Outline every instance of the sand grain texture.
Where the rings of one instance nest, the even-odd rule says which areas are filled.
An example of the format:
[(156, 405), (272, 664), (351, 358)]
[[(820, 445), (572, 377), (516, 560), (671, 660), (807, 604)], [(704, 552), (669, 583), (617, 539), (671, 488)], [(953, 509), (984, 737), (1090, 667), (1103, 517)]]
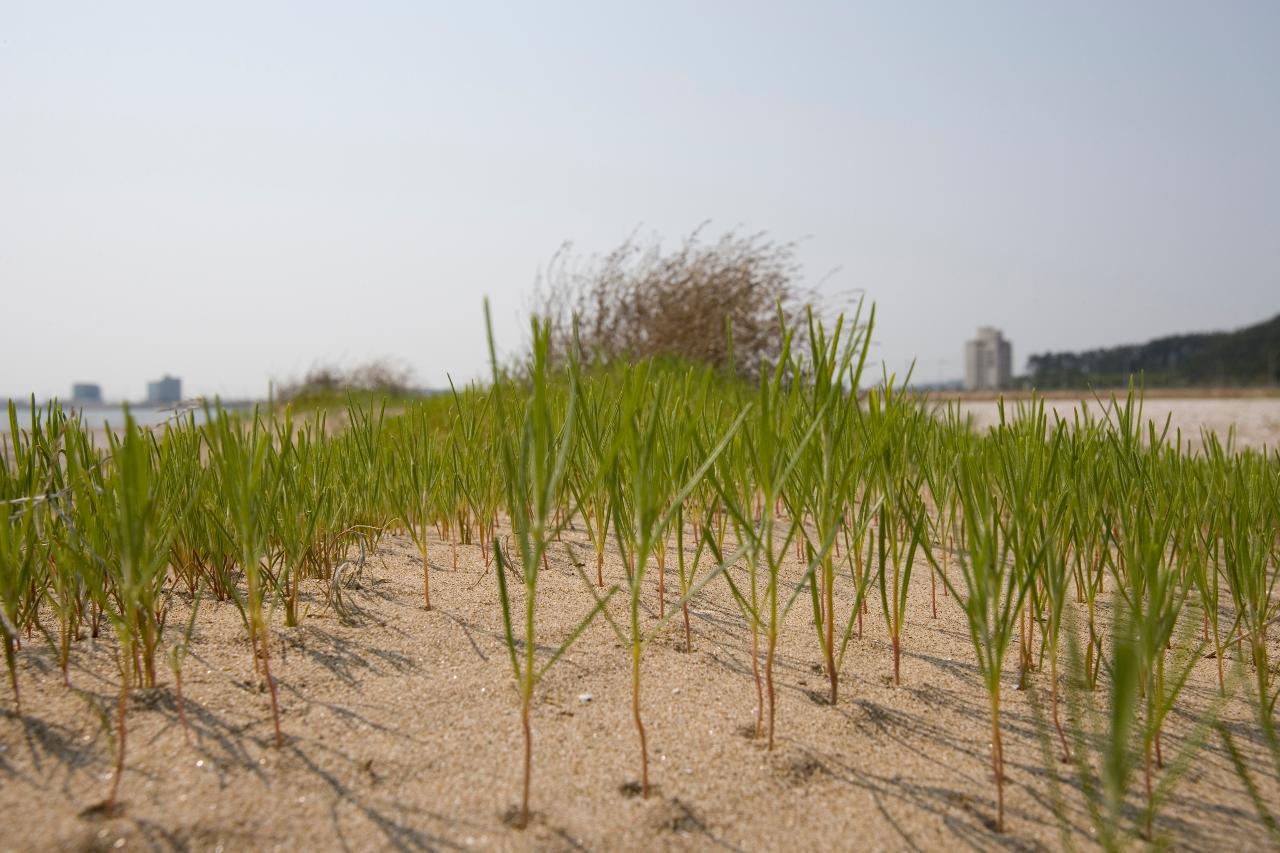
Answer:
[[(694, 650), (685, 654), (682, 623), (675, 619), (645, 654), (643, 702), (655, 789), (647, 801), (630, 792), (640, 772), (637, 741), (630, 717), (629, 657), (599, 619), (539, 688), (534, 715), (534, 821), (524, 832), (509, 828), (503, 816), (517, 804), (521, 748), (517, 702), (501, 630), (496, 584), (475, 546), (459, 547), (459, 568), (453, 571), (445, 543), (433, 547), (432, 613), (420, 608), (421, 567), (409, 539), (389, 535), (364, 567), (359, 587), (345, 591), (352, 621), (346, 623), (314, 596), (301, 628), (284, 629), (277, 615), (272, 641), (287, 744), (273, 748), (269, 700), (256, 683), (240, 616), (232, 604), (203, 603), (184, 680), (193, 737), (187, 744), (176, 713), (172, 683), (132, 695), (122, 815), (106, 818), (92, 810), (107, 792), (113, 744), (98, 715), (113, 708), (117, 679), (112, 638), (76, 644), (69, 692), (44, 641), (33, 639), (20, 654), (25, 716), (15, 717), (6, 694), (0, 724), (0, 807), (7, 819), (1, 849), (351, 849), (748, 850), (1055, 849), (1063, 840), (1052, 810), (1036, 713), (1010, 671), (1005, 690), (1007, 834), (994, 835), (987, 706), (962, 617), (954, 599), (940, 598), (941, 619), (929, 619), (929, 582), (922, 568), (913, 585), (903, 646), (902, 686), (891, 685), (892, 659), (877, 601), (870, 602), (864, 639), (854, 640), (844, 666), (840, 702), (829, 706), (810, 615), (804, 601), (790, 613), (778, 659), (778, 741), (773, 754), (749, 734), (756, 707), (745, 621), (718, 580), (693, 604)], [(1211, 742), (1178, 789), (1157, 827), (1186, 849), (1265, 849), (1265, 836), (1219, 744)], [(542, 580), (541, 630), (551, 649), (592, 603), (560, 548)], [(1200, 707), (1217, 692), (1214, 663), (1199, 663), (1184, 706)], [(1073, 845), (1091, 847), (1081, 799), (1067, 793)], [(1165, 749), (1172, 754), (1190, 723), (1180, 711), (1173, 716)], [(1248, 710), (1237, 701), (1226, 712), (1242, 734), (1250, 730)], [(184, 601), (170, 618), (171, 641), (181, 629)], [(612, 553), (605, 572), (620, 580), (622, 569)], [(585, 538), (575, 532), (576, 553), (590, 554)], [(654, 569), (645, 603), (656, 608)], [(1280, 801), (1270, 782), (1263, 794)]]

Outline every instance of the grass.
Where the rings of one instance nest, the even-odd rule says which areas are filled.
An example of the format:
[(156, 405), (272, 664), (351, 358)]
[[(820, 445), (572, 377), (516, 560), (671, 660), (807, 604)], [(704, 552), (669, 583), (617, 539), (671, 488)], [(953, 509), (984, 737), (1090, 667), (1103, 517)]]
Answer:
[[(169, 601), (178, 590), (207, 609), (231, 606), (239, 612), (279, 745), (287, 740), (271, 659), (271, 630), (292, 631), (308, 618), (299, 585), (316, 581), (340, 617), (347, 613), (344, 595), (389, 529), (408, 534), (422, 568), (421, 606), (432, 612), (432, 573), (449, 570), (438, 542), (481, 548), (501, 615), (523, 746), (521, 791), (511, 824), (528, 826), (535, 796), (534, 735), (539, 684), (597, 618), (614, 631), (630, 672), (629, 709), (639, 748), (639, 791), (651, 790), (644, 698), (646, 649), (681, 619), (684, 652), (694, 649), (689, 607), (709, 584), (722, 583), (744, 617), (726, 642), (739, 644), (752, 660), (756, 735), (772, 750), (778, 727), (774, 664), (789, 614), (801, 603), (830, 706), (856, 701), (842, 679), (850, 665), (865, 674), (886, 666), (854, 645), (869, 607), (879, 607), (893, 655), (891, 682), (903, 681), (902, 648), (910, 623), (955, 607), (964, 615), (991, 721), (992, 828), (1005, 829), (1002, 715), (1012, 687), (1047, 705), (1042, 722), (1050, 761), (1074, 768), (1070, 782), (1106, 847), (1161, 838), (1160, 809), (1208, 733), (1217, 732), (1263, 825), (1277, 826), (1262, 775), (1280, 781), (1275, 663), (1269, 636), (1280, 617), (1280, 454), (1236, 449), (1208, 435), (1196, 446), (1143, 417), (1139, 389), (1079, 410), (1069, 424), (1050, 419), (1038, 398), (1004, 410), (995, 429), (972, 433), (954, 409), (936, 417), (892, 375), (865, 389), (864, 368), (875, 314), (825, 324), (812, 315), (801, 329), (780, 318), (778, 356), (748, 382), (729, 371), (659, 360), (599, 366), (574, 350), (557, 359), (550, 327), (535, 319), (526, 361), (503, 370), (491, 340), (492, 380), (419, 401), (348, 398), (339, 429), (322, 414), (229, 413), (216, 404), (149, 431), (130, 420), (104, 443), (76, 416), (51, 403), (19, 423), (13, 405), (0, 468), (0, 628), (14, 713), (23, 713), (20, 657), (25, 644), (48, 642), (70, 687), (69, 656), (84, 636), (109, 638), (119, 653), (119, 699), (113, 724), (117, 762), (104, 803), (115, 806), (125, 765), (129, 693), (171, 677), (181, 706), (182, 668), (198, 618), (168, 626)], [(1245, 694), (1264, 761), (1243, 757), (1244, 740), (1217, 725), (1213, 708), (1197, 717), (1197, 736), (1165, 744), (1165, 722), (1188, 708), (1183, 690), (1195, 661), (1209, 652), (1217, 659), (1220, 701)], [(581, 524), (595, 565), (574, 562), (595, 605), (552, 628), (539, 602), (540, 582), (565, 529)], [(916, 614), (909, 605), (920, 570), (929, 573), (929, 607)], [(1140, 778), (1141, 805), (1130, 802), (1131, 781)]]
[[(574, 437), (576, 387), (575, 374), (571, 370), (569, 398), (561, 421), (557, 425), (548, 380), (548, 330), (535, 320), (533, 330), (534, 341), (530, 389), (524, 404), (510, 413), (521, 425), (517, 432), (503, 431), (498, 454), (505, 487), (505, 505), (515, 531), (516, 553), (510, 557), (495, 543), (496, 569), (505, 640), (517, 688), (524, 748), (521, 804), (515, 826), (522, 828), (528, 824), (532, 769), (532, 736), (530, 719), (534, 690), (546, 673), (604, 607), (612, 592), (593, 608), (547, 660), (537, 660), (537, 604), (538, 582), (548, 548), (562, 523), (556, 520), (557, 503)], [(498, 374), (498, 367), (486, 302), (486, 321), (495, 386), (495, 412), (500, 424), (507, 423), (509, 409)], [(518, 641), (508, 574), (513, 569), (524, 585), (523, 637)]]

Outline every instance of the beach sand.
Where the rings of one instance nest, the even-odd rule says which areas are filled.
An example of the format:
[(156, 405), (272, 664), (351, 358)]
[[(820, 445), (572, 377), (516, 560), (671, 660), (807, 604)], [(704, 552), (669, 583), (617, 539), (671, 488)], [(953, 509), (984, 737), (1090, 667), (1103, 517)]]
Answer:
[[(751, 737), (756, 705), (746, 622), (719, 578), (692, 605), (693, 649), (686, 653), (682, 621), (674, 619), (644, 653), (642, 702), (650, 749), (651, 796), (635, 795), (641, 760), (630, 714), (630, 656), (604, 621), (595, 622), (538, 687), (534, 716), (533, 822), (521, 832), (505, 820), (519, 799), (522, 740), (510, 662), (503, 642), (496, 582), (476, 546), (460, 546), (455, 570), (446, 543), (431, 546), (433, 611), (421, 607), (421, 563), (407, 537), (387, 536), (363, 568), (358, 586), (344, 590), (348, 619), (327, 607), (313, 584), (306, 617), (299, 628), (272, 628), (273, 670), (279, 682), (285, 744), (274, 748), (269, 700), (256, 679), (240, 615), (231, 603), (203, 602), (183, 680), (192, 740), (185, 740), (167, 670), (161, 687), (132, 694), (121, 815), (107, 818), (94, 808), (107, 793), (113, 758), (109, 719), (118, 692), (113, 639), (75, 643), (69, 691), (45, 642), (36, 637), (19, 653), (25, 714), (14, 716), (11, 695), (0, 693), (0, 809), (6, 819), (0, 849), (308, 849), (770, 850), (1047, 849), (1094, 846), (1083, 801), (1047, 734), (1047, 674), (1034, 673), (1032, 689), (1019, 692), (1012, 648), (1004, 681), (1003, 725), (1007, 770), (1005, 835), (995, 835), (988, 706), (958, 602), (938, 592), (939, 619), (931, 619), (930, 581), (922, 563), (912, 585), (903, 645), (901, 686), (892, 684), (892, 658), (878, 601), (872, 598), (862, 638), (851, 641), (836, 706), (829, 705), (807, 595), (791, 612), (778, 650), (776, 748)], [(1196, 756), (1155, 827), (1184, 849), (1241, 851), (1266, 848), (1266, 836), (1217, 738)], [(549, 654), (594, 602), (559, 545), (540, 583), (539, 634)], [(1200, 659), (1166, 733), (1165, 756), (1175, 756), (1218, 691), (1216, 661)], [(1263, 767), (1250, 710), (1237, 698), (1224, 714), (1250, 761)], [(592, 573), (595, 561), (580, 529), (565, 538)], [(645, 593), (645, 622), (654, 622), (657, 573), (652, 569)], [(171, 641), (186, 621), (180, 595), (168, 620)], [(1130, 804), (1141, 803), (1141, 770), (1130, 779)], [(1265, 778), (1261, 796), (1280, 803), (1274, 776)], [(611, 552), (605, 578), (621, 581), (622, 566)], [(1189, 608), (1191, 641), (1199, 637), (1199, 613)], [(622, 594), (610, 606), (622, 616)]]
[[(1270, 395), (1237, 396), (1189, 394), (1185, 396), (1149, 392), (1143, 404), (1143, 421), (1154, 421), (1159, 429), (1169, 420), (1168, 440), (1175, 440), (1177, 431), (1181, 430), (1184, 446), (1189, 440), (1194, 450), (1201, 447), (1201, 429), (1217, 434), (1224, 443), (1233, 429), (1236, 448), (1280, 449), (1280, 396)], [(958, 404), (962, 413), (970, 415), (974, 429), (984, 430), (999, 423), (998, 403), (989, 397), (960, 397), (934, 398), (934, 403), (944, 407), (950, 402)], [(1105, 408), (1097, 399), (1087, 396), (1083, 398), (1059, 392), (1045, 400), (1051, 423), (1055, 413), (1068, 422), (1072, 421), (1075, 411), (1082, 407), (1081, 399), (1095, 417), (1103, 417)], [(1018, 401), (1026, 398), (1011, 394), (1006, 401), (1006, 411), (1011, 417)], [(1111, 400), (1109, 393), (1099, 397), (1104, 405)]]

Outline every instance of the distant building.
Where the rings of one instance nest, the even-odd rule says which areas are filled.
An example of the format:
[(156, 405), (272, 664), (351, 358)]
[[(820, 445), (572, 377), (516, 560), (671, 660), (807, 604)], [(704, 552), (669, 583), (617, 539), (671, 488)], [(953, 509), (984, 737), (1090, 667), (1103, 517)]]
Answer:
[(147, 383), (147, 403), (157, 405), (175, 404), (182, 399), (181, 390), (181, 379), (167, 375), (159, 380)]
[(965, 351), (965, 389), (970, 391), (989, 390), (1001, 390), (1010, 387), (1012, 375), (1012, 359), (1011, 346), (998, 329), (988, 327), (978, 328), (977, 337), (966, 344)]
[(72, 385), (72, 398), (71, 402), (77, 404), (102, 404), (102, 394), (100, 385), (92, 383), (76, 383)]

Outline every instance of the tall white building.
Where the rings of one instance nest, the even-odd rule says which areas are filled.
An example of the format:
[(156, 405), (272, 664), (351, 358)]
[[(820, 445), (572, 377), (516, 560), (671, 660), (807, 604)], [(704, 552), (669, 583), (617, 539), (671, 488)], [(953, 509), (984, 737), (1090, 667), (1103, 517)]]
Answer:
[(965, 352), (965, 389), (970, 391), (1007, 389), (1010, 385), (1012, 374), (1012, 362), (1011, 345), (996, 328), (983, 327), (978, 329), (976, 338), (966, 343)]

